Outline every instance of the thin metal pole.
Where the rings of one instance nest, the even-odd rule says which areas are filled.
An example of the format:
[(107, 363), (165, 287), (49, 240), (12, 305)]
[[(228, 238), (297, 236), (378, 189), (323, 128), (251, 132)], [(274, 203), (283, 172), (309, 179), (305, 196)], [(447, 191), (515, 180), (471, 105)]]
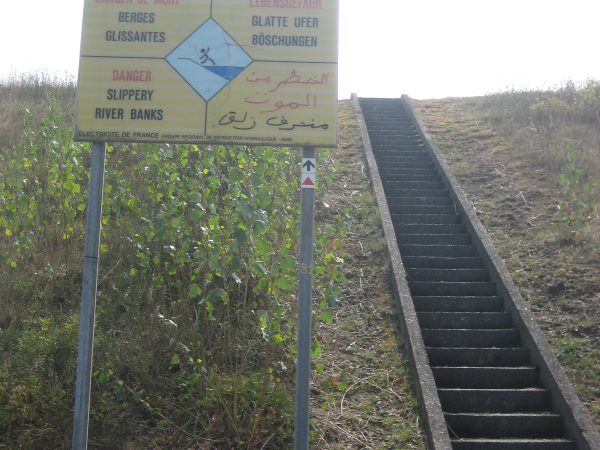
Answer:
[(104, 181), (106, 146), (105, 142), (93, 142), (90, 185), (88, 200), (83, 272), (82, 295), (80, 317), (80, 323), (75, 400), (73, 427), (73, 435), (72, 450), (86, 450), (87, 444), (92, 363), (97, 286), (103, 189)]
[(306, 147), (303, 150), (303, 175), (301, 179), (302, 188), (301, 194), (300, 241), (299, 264), (299, 308), (297, 340), (296, 389), (295, 431), (294, 444), (295, 450), (309, 450), (309, 403), (311, 343), (312, 288), (313, 245), (314, 237), (314, 184), (307, 188), (304, 182), (307, 175), (306, 169), (312, 173), (312, 182), (314, 182), (315, 170), (315, 149)]

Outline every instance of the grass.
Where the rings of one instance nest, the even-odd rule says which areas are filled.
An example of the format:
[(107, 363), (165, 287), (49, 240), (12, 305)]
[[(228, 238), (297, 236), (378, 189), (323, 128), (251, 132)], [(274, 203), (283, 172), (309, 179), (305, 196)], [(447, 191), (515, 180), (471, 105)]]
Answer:
[(341, 248), (343, 252), (345, 283), (341, 286), (340, 301), (335, 311), (336, 321), (331, 324), (320, 324), (315, 332), (323, 343), (323, 352), (316, 362), (323, 364), (322, 371), (314, 376), (313, 425), (318, 432), (312, 444), (321, 449), (424, 449), (417, 409), (406, 360), (397, 337), (395, 309), (390, 286), (387, 249), (381, 228), (376, 202), (370, 190), (361, 144), (359, 128), (350, 101), (340, 102), (339, 118), (340, 144), (338, 151), (339, 172), (332, 189), (322, 198), (329, 207), (320, 209), (321, 220), (337, 219), (349, 223), (349, 228), (344, 234)]
[(600, 346), (600, 329), (598, 293), (600, 289), (600, 219), (599, 215), (600, 183), (600, 82), (590, 81), (580, 86), (569, 83), (553, 91), (506, 92), (478, 98), (413, 101), (416, 107), (477, 212), (530, 308), (566, 370), (578, 394), (591, 413), (595, 423), (600, 426), (600, 359), (597, 350)]
[[(211, 146), (117, 145), (108, 146), (91, 403), (89, 448), (151, 449), (155, 448), (290, 449), (293, 429), (293, 379), (296, 305), (297, 177), (299, 154), (286, 149)], [(88, 184), (89, 144), (72, 142), (70, 125), (75, 88), (71, 82), (31, 75), (1, 83), (0, 176), (0, 448), (47, 449), (69, 448), (77, 339), (86, 190)], [(317, 202), (314, 280), (315, 365), (312, 441), (323, 448), (389, 448), (403, 441), (402, 448), (423, 448), (414, 401), (395, 337), (391, 295), (385, 291), (385, 251), (363, 168), (358, 129), (349, 104), (341, 109), (341, 138), (351, 145), (336, 152), (318, 151), (322, 164)], [(336, 337), (341, 329), (357, 340), (356, 354), (349, 355)], [(355, 335), (345, 322), (375, 324), (367, 334)]]
[[(63, 79), (43, 73), (18, 74), (0, 80), (0, 147), (8, 145), (19, 137), (19, 132), (23, 127), (23, 113), (25, 109), (31, 110), (37, 118), (47, 109), (49, 96), (56, 99), (64, 108), (69, 116), (75, 104), (76, 92), (76, 85), (73, 79), (67, 76)], [(69, 122), (71, 117), (65, 117)]]
[(485, 119), (498, 131), (510, 138), (511, 146), (516, 153), (527, 157), (533, 164), (542, 166), (554, 171), (562, 171), (566, 165), (565, 143), (571, 141), (576, 151), (576, 162), (593, 174), (600, 174), (600, 136), (597, 131), (600, 127), (600, 81), (590, 80), (580, 87), (570, 82), (553, 91), (506, 92), (479, 98), (474, 102), (480, 107)]
[[(299, 155), (282, 149), (263, 148), (148, 145), (109, 145), (107, 159), (90, 430), (90, 448), (186, 448), (213, 441), (224, 448), (284, 448), (290, 444), (293, 376), (292, 341), (295, 332), (293, 291), (297, 221), (295, 170)], [(53, 97), (70, 91), (71, 85), (54, 85), (34, 77), (3, 89), (10, 97), (9, 106), (24, 103), (21, 114), (15, 114), (0, 155), (0, 379), (0, 445), (27, 448), (67, 448), (69, 443), (77, 337), (86, 190), (88, 184), (89, 144), (72, 142), (70, 120), (72, 108)], [(332, 263), (320, 259), (315, 285), (331, 285)], [(46, 97), (41, 101), (37, 90), (47, 87)], [(253, 178), (261, 172), (261, 184)]]
[[(239, 149), (200, 149), (186, 146), (110, 146), (93, 381), (90, 448), (239, 448), (282, 449), (291, 447), (293, 397), (294, 281), (294, 207), (297, 157), (261, 149), (258, 156)], [(600, 275), (597, 208), (600, 150), (596, 115), (597, 82), (579, 86), (567, 85), (554, 92), (508, 92), (484, 98), (415, 102), (458, 177), (596, 423), (600, 424), (600, 323)], [(88, 147), (67, 140), (75, 90), (72, 82), (31, 75), (0, 83), (0, 145), (2, 149), (0, 215), (2, 220), (0, 294), (0, 448), (69, 448), (79, 296), (83, 214), (79, 207), (85, 196)], [(325, 181), (317, 199), (315, 343), (311, 441), (322, 449), (424, 448), (414, 397), (396, 333), (385, 246), (360, 147), (360, 133), (349, 102), (340, 103), (340, 146), (335, 152), (321, 152)], [(278, 164), (280, 174), (267, 175), (269, 193), (251, 192), (244, 184), (253, 171)], [(576, 199), (595, 204), (591, 214), (573, 218), (560, 212), (558, 204)], [(22, 187), (23, 179), (37, 180), (44, 198)], [(37, 157), (5, 157), (38, 149)], [(254, 240), (245, 240), (243, 230), (257, 230)], [(255, 210), (246, 208), (250, 197), (262, 206)], [(50, 174), (61, 183), (44, 183)], [(280, 225), (263, 229), (263, 222)], [(192, 175), (201, 166), (203, 175)]]

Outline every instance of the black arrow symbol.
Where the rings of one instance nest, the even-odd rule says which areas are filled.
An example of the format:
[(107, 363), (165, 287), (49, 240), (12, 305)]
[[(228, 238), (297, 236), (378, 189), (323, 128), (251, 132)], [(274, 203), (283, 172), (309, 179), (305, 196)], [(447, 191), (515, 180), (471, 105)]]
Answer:
[(306, 168), (307, 173), (308, 172), (310, 172), (312, 168), (315, 168), (316, 166), (311, 160), (307, 160), (303, 165), (303, 166), (301, 167)]

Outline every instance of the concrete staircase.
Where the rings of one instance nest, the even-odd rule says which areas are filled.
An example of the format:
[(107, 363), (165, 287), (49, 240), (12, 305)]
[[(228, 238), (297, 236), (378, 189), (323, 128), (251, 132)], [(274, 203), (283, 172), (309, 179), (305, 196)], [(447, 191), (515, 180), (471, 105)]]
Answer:
[(387, 202), (408, 284), (452, 447), (457, 450), (573, 450), (580, 447), (564, 427), (565, 419), (553, 406), (552, 393), (541, 380), (538, 368), (530, 356), (530, 349), (523, 345), (521, 331), (513, 323), (513, 314), (507, 309), (506, 302), (486, 266), (479, 247), (473, 244), (474, 237), (467, 226), (468, 218), (457, 209), (450, 187), (440, 172), (419, 128), (398, 99), (360, 99), (360, 103)]

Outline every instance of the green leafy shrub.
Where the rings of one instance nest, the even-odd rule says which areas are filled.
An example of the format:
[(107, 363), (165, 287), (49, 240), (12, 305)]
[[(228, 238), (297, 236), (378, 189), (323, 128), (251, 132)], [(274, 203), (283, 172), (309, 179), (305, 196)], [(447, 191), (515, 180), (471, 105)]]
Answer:
[(75, 360), (74, 356), (77, 340), (78, 323), (72, 318), (62, 322), (48, 318), (31, 318), (26, 321), (18, 332), (14, 331), (8, 335), (0, 334), (2, 338), (2, 356), (5, 358), (0, 366), (0, 437), (0, 443), (9, 444), (10, 448), (61, 448), (68, 437), (69, 429), (67, 419), (72, 409), (70, 402)]
[(83, 229), (83, 216), (85, 209), (85, 195), (81, 187), (87, 182), (86, 162), (89, 157), (89, 145), (72, 141), (72, 133), (63, 123), (62, 112), (56, 101), (50, 101), (46, 115), (36, 122), (31, 111), (23, 110), (24, 133), (21, 140), (14, 146), (9, 146), (0, 153), (0, 262), (12, 269), (37, 259), (39, 251), (51, 248), (59, 252), (52, 254), (54, 267), (69, 266), (73, 262), (75, 242), (81, 240)]
[[(90, 435), (98, 448), (115, 448), (130, 440), (146, 446), (140, 427), (162, 448), (184, 448), (211, 440), (223, 448), (233, 448), (243, 441), (249, 448), (286, 448), (291, 435), (292, 375), (296, 320), (296, 253), (299, 213), (298, 189), (299, 153), (289, 148), (139, 144), (108, 146), (103, 217)], [(0, 322), (0, 409), (0, 445), (18, 443), (24, 448), (68, 446), (73, 394), (76, 338), (74, 333), (81, 289), (80, 269), (83, 240), (90, 145), (74, 141), (58, 103), (51, 101), (46, 115), (39, 119), (25, 111), (23, 139), (0, 154), (0, 283), (2, 287)], [(342, 258), (336, 238), (345, 230), (341, 221), (318, 231), (315, 246), (315, 321), (330, 322), (342, 279)], [(332, 169), (319, 180), (323, 189), (332, 181)]]
[(583, 169), (575, 160), (573, 144), (569, 142), (567, 145), (566, 157), (567, 161), (565, 171), (560, 174), (561, 196), (561, 200), (558, 205), (559, 231), (563, 237), (575, 233), (588, 223), (594, 218), (597, 200), (595, 193), (595, 186), (590, 177), (586, 175)]

